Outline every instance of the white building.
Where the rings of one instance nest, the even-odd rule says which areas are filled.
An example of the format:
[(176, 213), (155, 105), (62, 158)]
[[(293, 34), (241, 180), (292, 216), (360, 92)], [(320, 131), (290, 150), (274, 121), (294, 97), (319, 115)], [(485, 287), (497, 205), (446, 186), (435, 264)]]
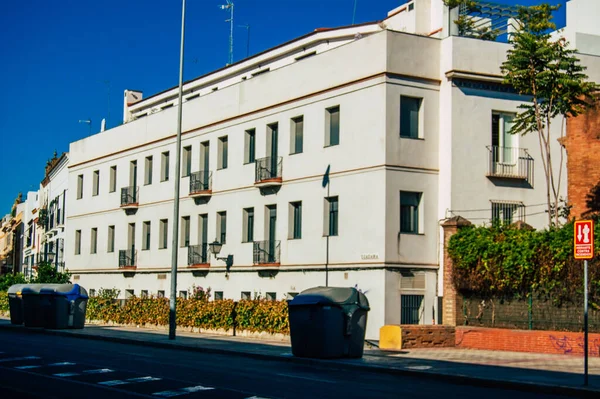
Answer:
[(38, 226), (39, 196), (39, 191), (29, 191), (23, 203), (19, 205), (23, 213), (22, 221), (23, 225), (23, 236), (21, 241), (22, 245), (22, 261), (23, 265), (22, 270), (24, 275), (29, 277), (33, 275), (34, 269), (40, 263), (40, 246), (42, 229)]
[[(416, 0), (394, 10), (381, 22), (331, 29), (321, 29), (184, 84), (180, 229), (176, 238), (179, 254), (178, 291), (186, 291), (194, 285), (212, 288), (215, 298), (240, 299), (258, 294), (279, 300), (313, 286), (324, 285), (327, 267), (331, 286), (358, 286), (371, 302), (367, 337), (376, 339), (383, 324), (439, 322), (443, 249), (439, 222), (457, 213), (482, 224), (493, 217), (513, 221), (520, 219), (538, 228), (546, 224), (543, 170), (536, 136), (509, 136), (510, 120), (524, 99), (501, 85), (500, 67), (509, 45), (449, 35), (451, 16), (440, 0)], [(66, 261), (77, 282), (91, 290), (118, 287), (124, 295), (169, 295), (172, 239), (177, 87), (142, 100), (140, 92), (126, 91), (123, 125), (70, 144)], [(234, 255), (232, 268), (207, 253), (206, 244), (216, 239), (224, 244), (219, 256)], [(600, 57), (582, 56), (591, 79), (600, 82)], [(322, 188), (323, 174), (330, 164), (330, 188)]]

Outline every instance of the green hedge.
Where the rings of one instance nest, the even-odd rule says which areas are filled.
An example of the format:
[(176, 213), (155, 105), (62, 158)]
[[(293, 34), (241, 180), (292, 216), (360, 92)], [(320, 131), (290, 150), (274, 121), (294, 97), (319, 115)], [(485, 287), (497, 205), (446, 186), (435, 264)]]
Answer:
[(9, 311), (8, 295), (7, 292), (4, 292), (0, 291), (0, 311)]
[[(177, 298), (177, 325), (184, 327), (196, 327), (204, 329), (231, 329), (235, 323), (237, 331), (262, 332), (289, 334), (287, 301), (247, 300), (243, 300), (236, 303), (231, 300), (208, 301), (191, 298), (187, 299)], [(169, 298), (139, 298), (135, 297), (122, 301), (109, 298), (93, 297), (88, 300), (87, 319), (122, 324), (164, 326), (168, 325), (169, 309)]]

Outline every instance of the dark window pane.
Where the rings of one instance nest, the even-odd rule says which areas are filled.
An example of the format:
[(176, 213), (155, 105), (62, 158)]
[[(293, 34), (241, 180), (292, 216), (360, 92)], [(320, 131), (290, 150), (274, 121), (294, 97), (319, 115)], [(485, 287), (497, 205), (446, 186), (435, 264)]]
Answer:
[(400, 133), (401, 137), (414, 138), (419, 138), (419, 114), (421, 103), (421, 99), (408, 97), (401, 97)]

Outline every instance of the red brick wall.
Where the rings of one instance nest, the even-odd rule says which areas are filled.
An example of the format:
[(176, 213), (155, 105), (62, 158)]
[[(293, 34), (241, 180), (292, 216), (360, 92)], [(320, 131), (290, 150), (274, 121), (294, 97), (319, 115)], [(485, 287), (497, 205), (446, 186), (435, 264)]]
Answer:
[(429, 348), (454, 347), (456, 342), (455, 335), (455, 328), (451, 326), (414, 325), (401, 325), (402, 335), (402, 349), (421, 348)]
[[(560, 332), (556, 331), (517, 330), (473, 327), (456, 327), (456, 347), (464, 349), (478, 349), (557, 354), (583, 355), (583, 333)], [(592, 356), (600, 356), (600, 334), (589, 334), (589, 342), (588, 353)]]
[(600, 163), (598, 160), (598, 154), (600, 154), (600, 104), (597, 104), (595, 108), (577, 117), (567, 119), (567, 133), (565, 142), (565, 147), (567, 151), (568, 202), (574, 207), (571, 210), (571, 215), (578, 218), (587, 210), (586, 201), (586, 196), (589, 192), (600, 180)]

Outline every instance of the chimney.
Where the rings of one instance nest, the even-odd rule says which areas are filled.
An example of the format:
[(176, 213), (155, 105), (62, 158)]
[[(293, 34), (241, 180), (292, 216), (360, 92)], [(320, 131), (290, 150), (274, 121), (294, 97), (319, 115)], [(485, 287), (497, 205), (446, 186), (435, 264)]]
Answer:
[(133, 105), (142, 100), (143, 95), (142, 91), (130, 90), (124, 90), (124, 108), (123, 123), (127, 123), (133, 120), (133, 116), (129, 110), (129, 107)]

